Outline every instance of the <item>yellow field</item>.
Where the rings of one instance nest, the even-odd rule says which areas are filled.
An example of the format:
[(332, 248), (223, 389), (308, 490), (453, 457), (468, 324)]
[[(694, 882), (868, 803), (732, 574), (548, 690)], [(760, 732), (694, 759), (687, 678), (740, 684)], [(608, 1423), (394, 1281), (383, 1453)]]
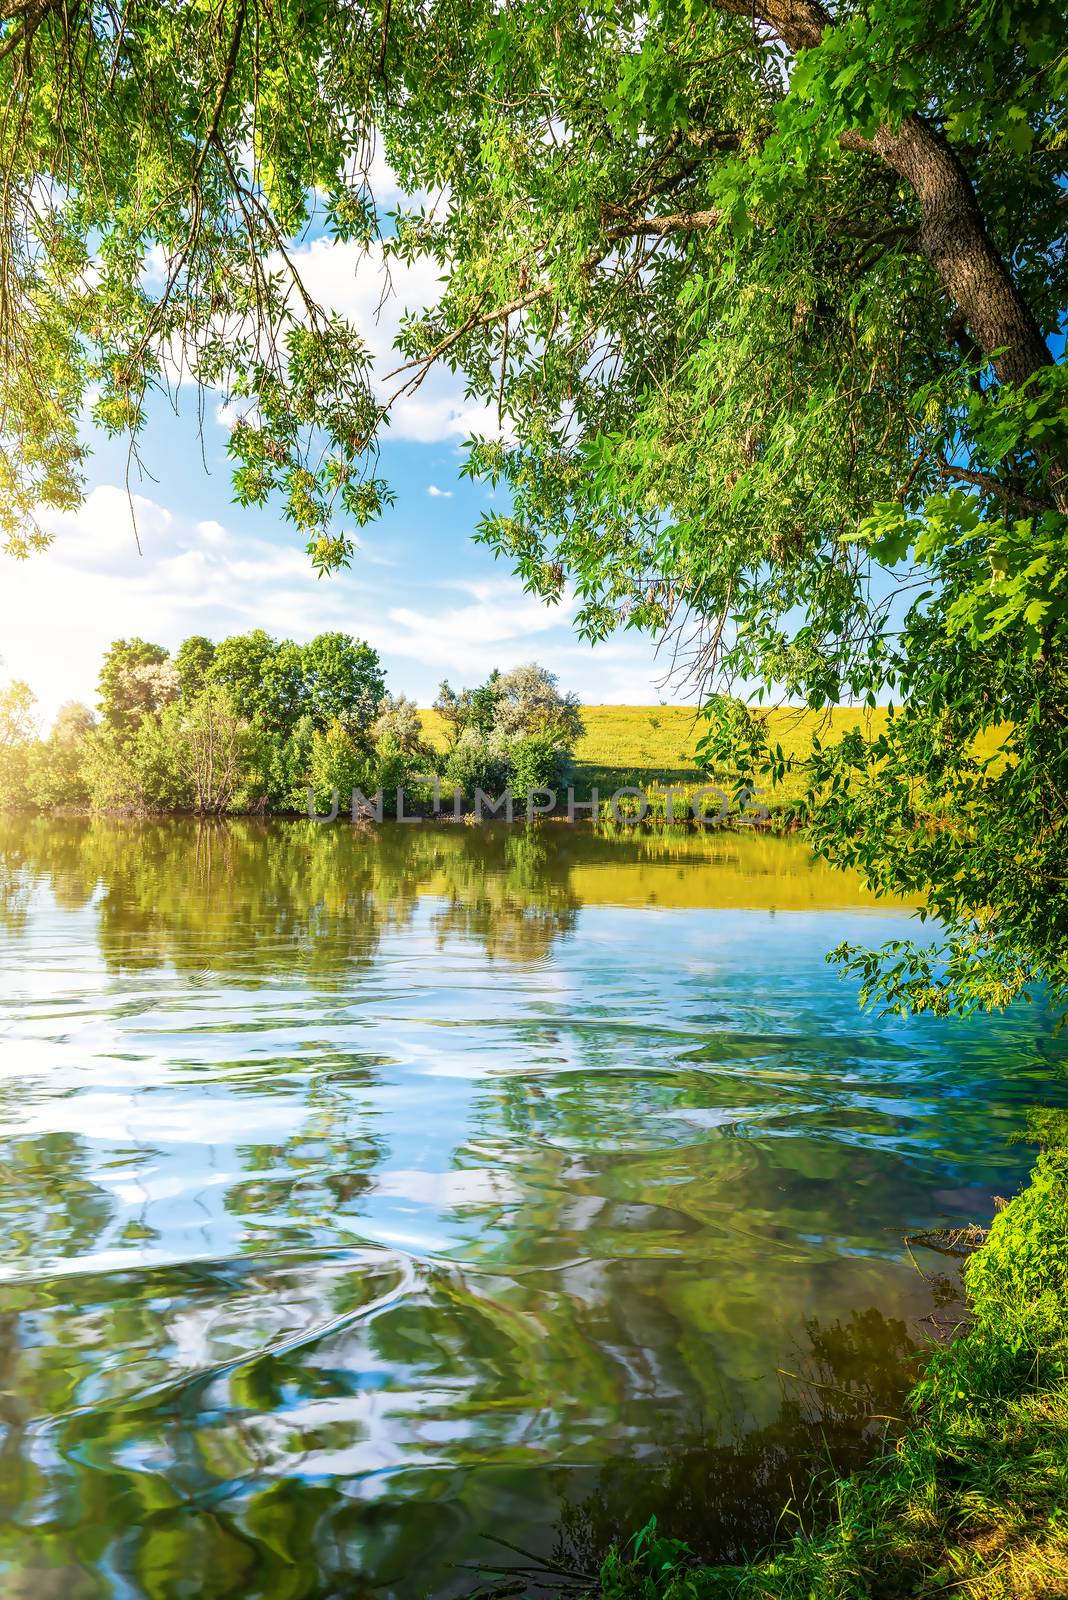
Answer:
[[(587, 731), (575, 750), (575, 788), (582, 792), (595, 785), (603, 796), (624, 785), (650, 789), (660, 781), (678, 786), (696, 786), (702, 781), (695, 764), (694, 749), (706, 729), (700, 717), (692, 707), (665, 706), (588, 705), (582, 708)], [(813, 734), (828, 741), (861, 724), (875, 733), (885, 723), (887, 711), (841, 708), (819, 713), (801, 707), (768, 711), (772, 743), (780, 742), (786, 755), (800, 754), (808, 748)], [(443, 748), (446, 741), (444, 724), (433, 710), (420, 710), (425, 734), (432, 747)], [(791, 784), (790, 776), (774, 795), (775, 806), (785, 805), (800, 792), (800, 784)]]
[[(612, 776), (621, 770), (648, 778), (657, 774), (683, 782), (693, 780), (695, 771), (694, 748), (706, 730), (702, 719), (691, 707), (604, 706), (584, 707), (587, 733), (576, 748), (575, 759), (585, 770), (596, 770)], [(800, 707), (769, 711), (771, 743), (780, 742), (787, 756), (808, 750), (813, 733), (829, 740), (862, 723), (875, 731), (885, 723), (886, 710), (864, 711), (839, 708), (820, 714)]]

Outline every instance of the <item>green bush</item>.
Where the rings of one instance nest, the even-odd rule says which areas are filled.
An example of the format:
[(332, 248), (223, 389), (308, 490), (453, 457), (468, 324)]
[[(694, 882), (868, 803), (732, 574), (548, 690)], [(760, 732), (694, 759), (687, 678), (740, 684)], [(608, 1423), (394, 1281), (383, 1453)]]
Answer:
[(37, 803), (30, 798), (31, 782), (32, 747), (28, 742), (6, 746), (0, 745), (0, 807), (17, 807)]
[(94, 730), (86, 739), (82, 773), (91, 804), (98, 810), (132, 811), (182, 809), (192, 804), (191, 784), (182, 769), (179, 729), (180, 708), (172, 704), (158, 717), (145, 714), (132, 732), (105, 724)]
[(1034, 1350), (1068, 1338), (1068, 1152), (1057, 1149), (1042, 1154), (1029, 1186), (994, 1218), (985, 1245), (969, 1261), (965, 1276), (977, 1327), (995, 1334), (999, 1340)]
[(460, 738), (444, 762), (443, 774), (446, 788), (458, 789), (467, 801), (473, 801), (476, 787), (495, 796), (509, 784), (511, 774), (507, 752), (501, 747), (492, 744), (475, 730), (467, 730)]
[(401, 787), (407, 787), (411, 772), (419, 770), (422, 764), (418, 756), (405, 748), (395, 734), (387, 731), (378, 741), (371, 774), (367, 783), (361, 786), (370, 799), (371, 790), (382, 789), (387, 812), (392, 807), (396, 790)]
[(253, 809), (265, 809), (275, 812), (295, 811), (304, 812), (307, 807), (307, 790), (311, 769), (311, 749), (315, 730), (310, 718), (303, 717), (289, 733), (269, 727), (260, 717), (253, 720), (250, 731), (250, 804)]
[(323, 729), (315, 731), (312, 736), (310, 751), (309, 782), (314, 791), (317, 808), (328, 808), (335, 791), (338, 797), (339, 814), (348, 809), (354, 788), (368, 792), (374, 769), (374, 762), (365, 745), (352, 736), (340, 718), (336, 718)]
[(85, 770), (85, 740), (74, 742), (53, 737), (46, 740), (36, 741), (26, 749), (23, 768), (23, 792), (20, 798), (22, 803), (43, 809), (66, 806), (74, 807), (87, 805), (91, 796)]
[(515, 741), (509, 749), (510, 782), (517, 800), (527, 800), (534, 789), (559, 790), (570, 770), (570, 761), (566, 751), (559, 746), (551, 734), (534, 734)]

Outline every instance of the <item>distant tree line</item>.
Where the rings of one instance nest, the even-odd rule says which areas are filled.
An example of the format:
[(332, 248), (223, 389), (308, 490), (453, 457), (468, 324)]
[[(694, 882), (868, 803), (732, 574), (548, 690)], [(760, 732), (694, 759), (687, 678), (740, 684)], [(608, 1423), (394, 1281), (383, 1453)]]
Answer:
[(116, 640), (103, 656), (96, 711), (74, 701), (62, 706), (47, 737), (38, 736), (32, 690), (16, 679), (0, 691), (0, 806), (44, 809), (71, 808), (124, 812), (287, 813), (307, 811), (309, 788), (322, 806), (336, 789), (346, 807), (353, 789), (370, 796), (382, 788), (388, 816), (394, 791), (425, 774), (472, 801), (476, 787), (496, 793), (509, 785), (517, 795), (565, 781), (583, 724), (577, 698), (559, 692), (555, 676), (534, 662), (505, 673), (493, 671), (486, 683), (456, 692), (444, 681), (434, 706), (448, 733), (444, 751), (429, 745), (418, 710), (404, 695), (389, 695), (379, 656), (370, 645), (341, 632), (321, 633), (306, 644), (275, 640), (261, 629), (215, 642), (192, 635), (174, 652), (139, 638)]

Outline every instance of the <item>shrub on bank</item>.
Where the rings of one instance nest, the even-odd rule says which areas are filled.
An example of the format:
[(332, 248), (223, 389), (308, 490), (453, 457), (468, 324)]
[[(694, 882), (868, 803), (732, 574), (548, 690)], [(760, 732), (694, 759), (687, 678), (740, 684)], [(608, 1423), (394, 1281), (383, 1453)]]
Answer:
[(508, 784), (510, 775), (506, 749), (501, 744), (493, 743), (480, 732), (473, 728), (465, 731), (445, 758), (442, 768), (442, 776), (448, 790), (459, 790), (467, 802), (473, 803), (476, 788), (496, 797)]
[(567, 781), (571, 764), (568, 752), (560, 746), (554, 737), (544, 733), (531, 735), (514, 741), (509, 752), (510, 781), (516, 801), (526, 801), (534, 790), (550, 790), (558, 792)]
[(319, 807), (328, 806), (334, 793), (338, 795), (342, 809), (346, 807), (355, 788), (368, 792), (375, 765), (372, 752), (352, 736), (339, 719), (334, 719), (324, 730), (314, 730), (311, 743), (308, 781)]

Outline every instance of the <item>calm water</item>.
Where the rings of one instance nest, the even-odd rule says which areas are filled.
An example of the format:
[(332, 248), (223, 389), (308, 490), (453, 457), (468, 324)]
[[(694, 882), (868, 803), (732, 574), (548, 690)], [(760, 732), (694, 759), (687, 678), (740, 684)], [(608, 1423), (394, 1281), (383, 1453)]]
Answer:
[(979, 1218), (1025, 1174), (1029, 1153), (1010, 1141), (1068, 1049), (1038, 1006), (967, 1024), (872, 1021), (823, 958), (842, 937), (878, 941), (903, 931), (906, 911), (869, 906), (851, 881), (813, 865), (798, 842), (716, 836), (614, 840), (587, 831), (389, 828), (363, 838), (340, 826), (56, 821), (0, 817), (0, 1586), (5, 1597), (297, 1600), (463, 1594), (477, 1579), (456, 1564), (494, 1557), (493, 1535), (588, 1566), (615, 1530), (635, 1528), (650, 1512), (715, 1556), (768, 1539), (789, 1493), (829, 1458), (846, 1463), (888, 1426), (939, 1294), (910, 1261), (901, 1233), (946, 1220)]

